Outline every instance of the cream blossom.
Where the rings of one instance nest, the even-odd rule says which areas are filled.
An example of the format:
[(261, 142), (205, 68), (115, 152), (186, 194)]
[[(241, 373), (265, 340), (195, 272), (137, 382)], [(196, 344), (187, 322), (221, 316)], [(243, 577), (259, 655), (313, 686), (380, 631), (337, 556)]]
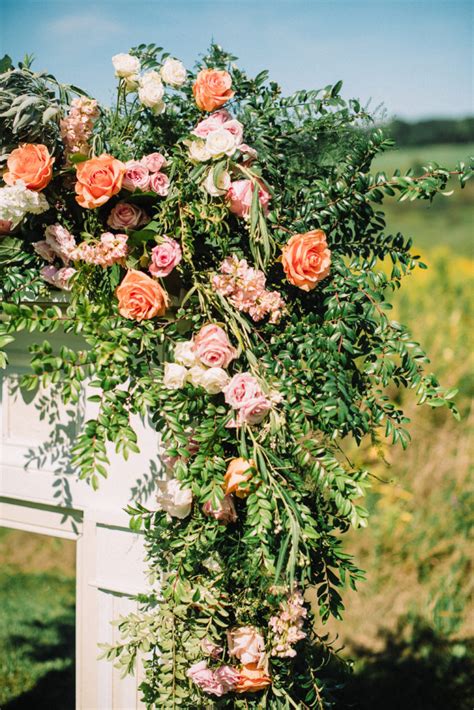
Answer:
[(140, 70), (140, 62), (138, 58), (126, 53), (120, 53), (112, 56), (112, 61), (115, 71), (115, 75), (120, 78), (130, 77), (137, 74)]
[(177, 87), (181, 86), (186, 80), (186, 69), (181, 61), (168, 57), (163, 64), (160, 71), (161, 77), (164, 82), (172, 86)]
[(200, 140), (194, 140), (184, 141), (185, 145), (187, 145), (190, 159), (194, 162), (204, 162), (210, 159), (211, 155), (204, 140), (198, 139)]
[(191, 383), (195, 387), (201, 387), (203, 378), (207, 368), (204, 367), (198, 364), (193, 366), (188, 370), (187, 375), (187, 381)]
[(200, 384), (209, 394), (216, 394), (220, 393), (230, 380), (229, 376), (223, 368), (219, 367), (212, 367), (205, 370), (202, 374)]
[(226, 194), (229, 188), (231, 183), (231, 179), (230, 175), (227, 171), (223, 171), (219, 176), (217, 180), (217, 185), (214, 179), (213, 171), (210, 170), (204, 182), (204, 187), (208, 194), (214, 197), (220, 196)]
[(175, 344), (174, 353), (174, 358), (175, 362), (189, 368), (191, 368), (199, 363), (193, 350), (193, 340), (187, 341), (180, 341)]
[(140, 84), (138, 94), (140, 102), (145, 106), (151, 109), (158, 114), (164, 112), (164, 102), (163, 104), (164, 88), (160, 75), (157, 71), (151, 70), (143, 75), (140, 79)]
[(222, 157), (224, 155), (232, 156), (237, 148), (235, 136), (223, 127), (208, 134), (206, 141), (206, 147), (210, 155), (214, 158)]
[(176, 479), (171, 479), (156, 482), (158, 490), (156, 498), (158, 505), (158, 509), (166, 512), (173, 517), (184, 519), (190, 514), (192, 506), (192, 491), (188, 489), (183, 488), (180, 482)]
[(163, 384), (168, 389), (174, 389), (172, 390), (181, 389), (185, 385), (188, 373), (187, 369), (182, 365), (175, 363), (165, 363), (164, 368)]
[(140, 82), (140, 78), (138, 74), (133, 74), (127, 77), (124, 77), (124, 86), (126, 93), (131, 93), (136, 92), (139, 87)]

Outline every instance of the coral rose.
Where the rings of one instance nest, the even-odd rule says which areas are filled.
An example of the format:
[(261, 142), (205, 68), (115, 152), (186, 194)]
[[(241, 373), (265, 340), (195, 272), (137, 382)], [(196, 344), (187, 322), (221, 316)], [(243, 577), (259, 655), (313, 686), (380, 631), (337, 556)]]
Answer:
[(212, 111), (220, 107), (233, 97), (235, 92), (231, 90), (232, 79), (229, 73), (223, 70), (209, 69), (199, 71), (196, 81), (193, 87), (193, 92), (198, 108), (204, 111)]
[(265, 688), (271, 684), (271, 679), (267, 674), (264, 669), (258, 668), (256, 664), (249, 664), (240, 668), (240, 676), (234, 689), (236, 693), (252, 692), (256, 692)]
[(19, 180), (23, 181), (24, 185), (29, 189), (35, 191), (39, 191), (45, 188), (49, 183), (52, 177), (52, 166), (55, 160), (50, 155), (47, 147), (42, 144), (32, 144), (26, 143), (21, 145), (10, 153), (7, 162), (8, 171), (3, 176), (4, 182), (9, 185), (13, 185)]
[(76, 200), (81, 207), (92, 209), (100, 206), (107, 202), (109, 198), (118, 193), (122, 186), (123, 177), (125, 172), (125, 166), (122, 162), (107, 154), (103, 154), (78, 164), (76, 169), (77, 181), (75, 186), (76, 196)]
[(156, 281), (140, 271), (134, 270), (130, 270), (125, 277), (117, 289), (116, 292), (119, 304), (119, 311), (122, 316), (129, 319), (140, 321), (158, 316), (164, 315), (168, 302), (168, 297), (166, 293)]
[(251, 479), (253, 474), (252, 469), (255, 465), (253, 460), (246, 460), (243, 458), (235, 458), (229, 464), (224, 479), (224, 490), (226, 496), (235, 493), (236, 496), (240, 498), (244, 498), (248, 496), (250, 492), (250, 487), (242, 487), (241, 484), (245, 483)]
[(325, 233), (321, 230), (314, 230), (309, 232), (292, 236), (283, 248), (282, 257), (282, 264), (286, 275), (290, 283), (307, 292), (315, 288), (318, 282), (330, 275), (331, 253), (327, 245)]

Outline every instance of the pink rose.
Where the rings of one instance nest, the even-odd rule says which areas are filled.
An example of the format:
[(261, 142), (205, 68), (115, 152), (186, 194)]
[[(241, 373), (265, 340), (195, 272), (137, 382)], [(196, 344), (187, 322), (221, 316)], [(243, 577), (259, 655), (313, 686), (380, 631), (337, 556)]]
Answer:
[(176, 266), (182, 260), (182, 253), (181, 248), (178, 242), (168, 237), (164, 237), (163, 242), (152, 249), (151, 256), (151, 263), (149, 267), (149, 272), (156, 277), (166, 277)]
[(243, 126), (240, 122), (235, 119), (230, 120), (226, 121), (222, 124), (222, 128), (228, 131), (234, 136), (236, 144), (241, 144), (243, 137)]
[(188, 670), (186, 674), (195, 684), (205, 692), (220, 697), (225, 693), (223, 685), (215, 675), (215, 673), (207, 667), (207, 661), (204, 660), (192, 665)]
[(135, 229), (149, 221), (149, 218), (144, 210), (136, 205), (122, 201), (120, 200), (112, 210), (108, 218), (107, 223), (112, 229)]
[(235, 656), (244, 665), (256, 663), (257, 664), (263, 664), (265, 660), (265, 643), (262, 635), (254, 626), (246, 626), (233, 629), (227, 632), (229, 656)]
[(217, 508), (214, 508), (211, 501), (209, 499), (203, 506), (203, 512), (207, 515), (211, 517), (225, 525), (227, 524), (236, 522), (237, 518), (237, 513), (231, 495), (226, 495), (219, 502)]
[(150, 177), (149, 182), (149, 188), (159, 195), (164, 197), (168, 194), (169, 188), (169, 179), (164, 173), (158, 172), (154, 172)]
[(206, 138), (208, 134), (222, 127), (223, 124), (231, 119), (230, 114), (224, 109), (213, 112), (209, 117), (208, 117), (200, 122), (192, 132), (192, 134), (202, 138)]
[(214, 659), (219, 658), (223, 652), (224, 648), (211, 641), (210, 639), (204, 638), (201, 643), (201, 650), (207, 655)]
[(193, 344), (193, 350), (201, 363), (208, 367), (217, 367), (226, 368), (237, 355), (237, 351), (231, 344), (224, 330), (216, 325), (210, 324), (203, 327), (195, 338)]
[(236, 426), (240, 426), (245, 423), (251, 425), (260, 423), (266, 416), (271, 409), (272, 406), (270, 401), (263, 395), (260, 395), (248, 400), (240, 408), (239, 407)]
[(140, 162), (150, 173), (158, 172), (168, 164), (165, 158), (160, 152), (155, 152), (143, 157)]
[(148, 169), (138, 161), (130, 160), (125, 165), (125, 171), (122, 184), (122, 187), (132, 192), (138, 189), (145, 191), (148, 189), (150, 178)]
[[(253, 191), (255, 188), (250, 179), (233, 181), (228, 191), (227, 196), (229, 203), (229, 210), (238, 216), (246, 218), (249, 216), (252, 202)], [(266, 189), (260, 184), (258, 193), (259, 201), (265, 212), (267, 210), (270, 199), (270, 195)]]
[(248, 372), (235, 374), (223, 391), (226, 403), (235, 409), (239, 409), (250, 401), (252, 401), (257, 397), (262, 396), (262, 392), (257, 379)]
[(224, 693), (230, 692), (234, 690), (240, 677), (240, 673), (234, 668), (228, 665), (224, 665), (217, 669), (214, 673), (215, 678), (220, 682), (223, 688)]

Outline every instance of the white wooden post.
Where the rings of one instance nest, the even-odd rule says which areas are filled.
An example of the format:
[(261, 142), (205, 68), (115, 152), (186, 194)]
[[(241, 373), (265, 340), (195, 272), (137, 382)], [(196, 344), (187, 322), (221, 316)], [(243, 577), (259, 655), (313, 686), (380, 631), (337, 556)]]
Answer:
[[(99, 642), (111, 642), (118, 631), (109, 622), (135, 609), (137, 605), (127, 596), (146, 591), (143, 538), (128, 528), (128, 516), (123, 509), (129, 501), (140, 500), (146, 505), (152, 495), (155, 478), (160, 475), (158, 434), (139, 420), (133, 423), (139, 435), (140, 454), (131, 457), (127, 463), (110, 451), (111, 464), (109, 478), (102, 481), (99, 491), (94, 492), (85, 481), (80, 481), (70, 465), (70, 448), (81, 422), (95, 415), (96, 406), (86, 400), (86, 386), (79, 406), (63, 406), (53, 392), (40, 391), (34, 396), (19, 390), (17, 381), (28, 365), (28, 345), (39, 337), (22, 334), (9, 349), (10, 366), (1, 374), (0, 430), (1, 494), (0, 525), (43, 534), (76, 540), (76, 710), (132, 710), (145, 707), (139, 701), (139, 674), (122, 679), (109, 661), (97, 661)], [(69, 336), (56, 335), (48, 338), (57, 347), (61, 342), (70, 344)], [(41, 418), (47, 408), (50, 413)]]

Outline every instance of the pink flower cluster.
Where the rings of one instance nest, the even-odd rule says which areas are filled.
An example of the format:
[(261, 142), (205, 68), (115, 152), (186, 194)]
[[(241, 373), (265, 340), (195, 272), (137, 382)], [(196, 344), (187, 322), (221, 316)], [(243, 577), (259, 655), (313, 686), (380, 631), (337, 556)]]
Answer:
[(269, 625), (273, 632), (273, 644), (272, 655), (280, 657), (293, 657), (297, 655), (293, 645), (307, 636), (302, 629), (307, 614), (307, 610), (304, 606), (304, 599), (300, 591), (295, 591), (285, 601), (280, 604), (280, 613), (270, 618)]
[(206, 693), (220, 697), (229, 692), (231, 692), (235, 689), (241, 674), (231, 666), (225, 665), (218, 668), (214, 671), (208, 668), (207, 661), (203, 660), (192, 665), (187, 672), (187, 676), (200, 688)]
[(169, 275), (174, 268), (178, 265), (182, 258), (182, 251), (178, 242), (170, 237), (164, 236), (162, 242), (153, 248), (151, 252), (151, 263), (149, 267), (150, 274), (155, 277), (165, 277)]
[(215, 275), (212, 280), (213, 286), (219, 293), (228, 298), (229, 302), (237, 309), (250, 315), (254, 321), (258, 321), (270, 314), (270, 323), (278, 323), (282, 316), (285, 307), (285, 303), (279, 293), (275, 291), (269, 291), (265, 288), (266, 282), (265, 274), (261, 271), (249, 266), (245, 259), (240, 260), (234, 255), (225, 259), (221, 266), (221, 275)]
[(86, 242), (82, 242), (71, 252), (70, 257), (73, 261), (80, 260), (88, 264), (98, 265), (104, 267), (110, 266), (120, 261), (126, 257), (128, 252), (127, 245), (127, 235), (123, 234), (115, 234), (108, 232), (102, 234), (99, 241), (94, 243)]
[(230, 405), (237, 413), (237, 417), (228, 424), (229, 427), (239, 427), (245, 424), (253, 425), (261, 422), (267, 415), (272, 407), (272, 402), (264, 395), (256, 378), (247, 372), (234, 375), (228, 384), (223, 390), (226, 403)]
[(143, 157), (140, 161), (132, 160), (127, 162), (122, 184), (123, 188), (132, 192), (139, 189), (143, 192), (150, 190), (163, 197), (167, 196), (169, 189), (169, 179), (165, 173), (161, 172), (162, 168), (166, 167), (167, 163), (166, 158), (160, 153), (156, 152)]
[(71, 107), (66, 117), (60, 121), (61, 136), (66, 148), (66, 153), (70, 154), (79, 152), (88, 155), (90, 148), (89, 143), (95, 120), (99, 117), (98, 101), (84, 97), (74, 99), (71, 103)]
[(59, 224), (54, 224), (45, 228), (45, 239), (33, 244), (34, 249), (42, 258), (51, 263), (57, 258), (61, 260), (66, 267), (71, 259), (71, 255), (76, 246), (75, 238), (70, 232)]
[(63, 267), (58, 269), (53, 265), (49, 265), (42, 268), (40, 271), (42, 278), (48, 283), (62, 290), (69, 291), (71, 290), (70, 279), (77, 271), (71, 267)]

